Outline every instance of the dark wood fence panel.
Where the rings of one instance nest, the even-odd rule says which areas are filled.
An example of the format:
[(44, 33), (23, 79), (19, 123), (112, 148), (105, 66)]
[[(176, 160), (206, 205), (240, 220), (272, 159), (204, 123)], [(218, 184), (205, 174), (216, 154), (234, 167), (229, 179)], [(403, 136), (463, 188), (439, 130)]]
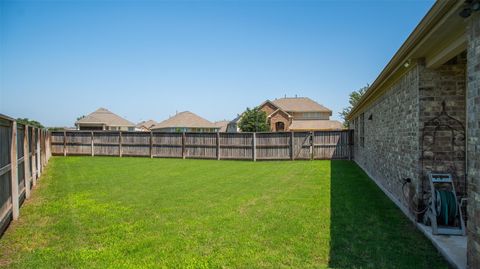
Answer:
[(182, 157), (182, 133), (151, 133), (152, 137), (152, 157), (180, 158)]
[(270, 160), (289, 159), (291, 158), (291, 143), (290, 141), (291, 137), (290, 133), (283, 132), (281, 133), (256, 133), (256, 159)]
[(66, 146), (67, 144), (66, 151), (71, 154), (80, 155), (90, 155), (91, 153), (91, 133), (83, 132), (75, 133), (71, 132), (67, 132), (66, 135)]
[(350, 131), (294, 132), (262, 133), (176, 133), (142, 132), (82, 131), (68, 131), (64, 132), (51, 132), (51, 149), (53, 155), (84, 155), (125, 156), (163, 157), (180, 158), (223, 159), (254, 160), (290, 160), (331, 159), (352, 159), (351, 135)]
[(146, 132), (121, 132), (121, 138), (122, 156), (150, 156), (150, 137), (151, 139), (150, 133)]
[(17, 124), (16, 120), (0, 114), (0, 236), (4, 232), (10, 221), (19, 217), (19, 209), (25, 199), (30, 197), (31, 186), (35, 184), (48, 160), (50, 156), (50, 145), (49, 134), (46, 130), (42, 130), (21, 124)]
[[(120, 132), (93, 132), (93, 143), (94, 149), (93, 151), (94, 155), (113, 156), (120, 156)], [(64, 155), (74, 155), (67, 151)], [(57, 152), (52, 152), (53, 155)]]
[(253, 133), (219, 133), (219, 146), (220, 150), (219, 159), (236, 159), (240, 160), (245, 159), (253, 159)]
[(11, 199), (11, 190), (12, 192), (11, 183), (11, 159), (10, 151), (12, 131), (12, 122), (6, 119), (0, 117), (0, 234), (5, 229), (9, 222), (11, 218), (11, 210), (12, 206)]
[(296, 132), (293, 134), (294, 138), (293, 155), (293, 159), (298, 160), (296, 159), (303, 160), (307, 160), (312, 158), (311, 149), (311, 144), (312, 133), (308, 132)]
[(315, 132), (313, 136), (313, 159), (347, 159), (351, 158), (350, 153), (350, 147), (348, 138), (349, 134), (348, 132)]
[(217, 156), (217, 133), (185, 133), (185, 158), (194, 158), (211, 159), (215, 159)]

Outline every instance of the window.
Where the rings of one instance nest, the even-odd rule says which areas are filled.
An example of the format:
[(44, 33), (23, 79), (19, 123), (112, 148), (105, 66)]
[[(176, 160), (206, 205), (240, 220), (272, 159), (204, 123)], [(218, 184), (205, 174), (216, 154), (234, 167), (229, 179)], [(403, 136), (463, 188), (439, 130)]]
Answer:
[(365, 125), (364, 114), (363, 112), (360, 116), (360, 128), (359, 132), (360, 138), (360, 146), (363, 147), (364, 147), (365, 143)]
[(285, 129), (285, 124), (282, 122), (276, 122), (275, 124), (275, 128), (277, 132), (280, 131), (284, 131)]

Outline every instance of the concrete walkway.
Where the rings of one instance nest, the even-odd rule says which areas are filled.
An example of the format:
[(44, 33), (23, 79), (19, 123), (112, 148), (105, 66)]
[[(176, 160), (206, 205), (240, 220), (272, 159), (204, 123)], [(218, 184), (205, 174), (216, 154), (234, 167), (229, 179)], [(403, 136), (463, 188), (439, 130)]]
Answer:
[(465, 269), (467, 262), (467, 236), (463, 236), (433, 235), (432, 232), (431, 227), (423, 225), (424, 224), (417, 223), (417, 227), (424, 233), (426, 237), (430, 239), (434, 245), (447, 260), (453, 266), (458, 269)]

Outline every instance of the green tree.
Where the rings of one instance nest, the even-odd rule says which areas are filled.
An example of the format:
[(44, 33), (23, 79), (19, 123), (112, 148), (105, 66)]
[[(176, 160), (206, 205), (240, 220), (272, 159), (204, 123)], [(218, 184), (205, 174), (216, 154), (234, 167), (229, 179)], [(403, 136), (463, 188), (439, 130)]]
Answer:
[(247, 108), (245, 112), (242, 115), (241, 119), (239, 123), (239, 127), (242, 132), (263, 132), (271, 130), (267, 122), (267, 114), (263, 111), (261, 110), (257, 107), (256, 107), (252, 109)]
[(39, 128), (44, 128), (44, 127), (40, 122), (33, 120), (31, 120), (27, 118), (18, 118), (17, 121), (17, 123), (25, 125), (27, 125)]
[(76, 118), (77, 122), (78, 121), (86, 117), (87, 116), (83, 115), (81, 116)]
[(349, 123), (347, 119), (348, 114), (351, 112), (352, 108), (356, 106), (360, 100), (361, 98), (368, 89), (370, 85), (366, 84), (368, 85), (356, 91), (351, 92), (349, 96), (349, 106), (343, 109), (339, 114), (343, 120), (344, 124), (344, 126), (348, 128), (349, 127)]

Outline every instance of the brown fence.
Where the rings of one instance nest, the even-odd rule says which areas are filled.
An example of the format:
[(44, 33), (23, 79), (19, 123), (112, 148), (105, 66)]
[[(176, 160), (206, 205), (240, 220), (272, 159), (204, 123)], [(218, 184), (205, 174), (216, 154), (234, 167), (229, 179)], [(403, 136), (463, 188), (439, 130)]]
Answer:
[(66, 155), (136, 156), (176, 158), (223, 159), (268, 160), (353, 159), (353, 138), (350, 131), (289, 132), (269, 133), (176, 133), (142, 132), (96, 131), (64, 131), (64, 132), (51, 132), (51, 149), (53, 155)]
[(24, 200), (29, 198), (31, 189), (35, 186), (50, 156), (50, 138), (49, 133), (45, 130), (19, 124), (13, 119), (0, 114), (0, 234), (1, 236), (12, 219), (17, 219), (19, 215), (19, 208), (22, 204)]

